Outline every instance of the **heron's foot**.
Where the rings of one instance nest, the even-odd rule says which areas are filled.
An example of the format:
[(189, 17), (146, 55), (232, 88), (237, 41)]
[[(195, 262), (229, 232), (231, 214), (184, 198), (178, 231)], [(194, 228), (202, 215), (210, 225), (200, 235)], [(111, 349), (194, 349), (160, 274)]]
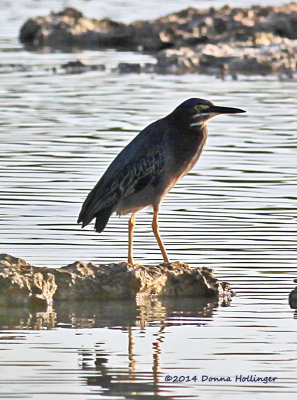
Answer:
[(134, 266), (132, 267), (140, 268), (138, 267), (143, 267), (143, 264), (135, 263), (134, 263), (133, 259), (131, 263), (128, 259), (128, 263), (127, 261), (128, 264)]

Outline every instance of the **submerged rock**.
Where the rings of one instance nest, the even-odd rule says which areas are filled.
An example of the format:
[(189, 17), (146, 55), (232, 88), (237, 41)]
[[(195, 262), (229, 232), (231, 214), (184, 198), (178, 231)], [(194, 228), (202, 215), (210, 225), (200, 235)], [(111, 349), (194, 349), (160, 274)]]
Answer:
[(0, 63), (0, 73), (20, 72), (25, 72), (32, 71), (32, 66), (23, 64), (3, 63)]
[(125, 263), (102, 265), (90, 263), (75, 262), (64, 267), (60, 268), (34, 267), (23, 260), (6, 254), (0, 254), (0, 304), (17, 304), (22, 305), (31, 303), (42, 304), (49, 304), (53, 301), (74, 301), (119, 298), (134, 298), (138, 296), (145, 296), (156, 295), (162, 297), (230, 297), (232, 293), (229, 283), (219, 282), (213, 275), (213, 270), (206, 268), (191, 268), (186, 264), (177, 262), (155, 266), (149, 265), (132, 265)]
[(222, 69), (231, 76), (237, 73), (254, 74), (285, 74), (289, 78), (296, 72), (297, 54), (297, 3), (292, 3), (277, 7), (254, 6), (250, 8), (231, 8), (227, 6), (217, 10), (212, 8), (205, 10), (190, 8), (150, 21), (137, 21), (130, 24), (125, 24), (107, 19), (99, 20), (85, 17), (81, 12), (71, 8), (42, 17), (31, 18), (21, 27), (20, 40), (28, 49), (34, 50), (42, 48), (51, 51), (58, 49), (72, 51), (85, 48), (98, 49), (114, 48), (121, 50), (129, 50), (150, 52), (156, 57), (157, 63), (148, 65), (120, 63), (117, 68), (120, 73), (142, 72), (171, 73), (179, 74), (188, 73), (208, 73), (220, 75)]
[[(297, 309), (297, 286), (290, 292), (289, 297), (289, 304), (292, 309)], [(297, 279), (294, 279), (294, 282), (297, 283)]]
[(70, 61), (66, 63), (61, 65), (61, 67), (66, 73), (71, 74), (76, 74), (91, 71), (104, 71), (105, 69), (105, 65), (101, 64), (91, 65), (87, 65), (78, 60), (75, 61)]

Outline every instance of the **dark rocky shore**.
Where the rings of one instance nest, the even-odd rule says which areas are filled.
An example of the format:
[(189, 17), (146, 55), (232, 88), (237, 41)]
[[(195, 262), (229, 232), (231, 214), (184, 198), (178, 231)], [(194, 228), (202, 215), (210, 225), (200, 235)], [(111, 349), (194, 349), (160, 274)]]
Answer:
[(125, 24), (107, 19), (99, 20), (85, 17), (81, 12), (72, 8), (67, 8), (60, 12), (52, 13), (48, 16), (31, 18), (25, 22), (20, 31), (20, 41), (30, 50), (56, 51), (57, 50), (76, 51), (80, 49), (103, 49), (112, 48), (124, 51), (129, 50), (151, 53), (156, 59), (156, 63), (138, 64), (119, 63), (118, 72), (133, 72), (166, 73), (182, 74), (187, 73), (214, 73), (222, 77), (230, 73), (235, 79), (237, 73), (252, 74), (277, 74), (291, 79), (296, 72), (297, 54), (297, 3), (290, 3), (279, 7), (270, 7), (254, 6), (250, 8), (231, 8), (227, 6), (220, 9), (201, 10), (190, 8), (150, 21), (137, 21), (130, 24)]
[(134, 299), (138, 296), (181, 297), (224, 299), (228, 302), (233, 294), (228, 283), (218, 281), (213, 275), (213, 270), (206, 268), (191, 268), (186, 264), (176, 262), (169, 264), (161, 264), (157, 266), (147, 265), (141, 265), (133, 266), (123, 262), (118, 264), (98, 265), (91, 263), (76, 262), (61, 268), (34, 267), (25, 261), (7, 254), (0, 254), (0, 305), (47, 305), (53, 302), (69, 302), (119, 298)]

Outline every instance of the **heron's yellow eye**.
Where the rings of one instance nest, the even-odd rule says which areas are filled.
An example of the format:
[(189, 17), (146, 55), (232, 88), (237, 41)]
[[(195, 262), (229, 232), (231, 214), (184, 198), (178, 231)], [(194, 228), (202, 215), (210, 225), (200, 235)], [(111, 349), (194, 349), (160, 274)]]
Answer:
[(210, 108), (209, 107), (208, 105), (198, 105), (200, 106), (195, 106), (195, 109), (199, 111), (206, 111)]

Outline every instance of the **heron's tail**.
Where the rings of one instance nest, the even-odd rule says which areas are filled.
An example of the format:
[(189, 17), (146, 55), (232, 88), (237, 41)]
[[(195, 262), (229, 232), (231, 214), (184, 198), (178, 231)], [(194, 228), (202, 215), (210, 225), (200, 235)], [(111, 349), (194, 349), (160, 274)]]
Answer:
[(101, 233), (105, 228), (111, 215), (113, 211), (110, 207), (109, 209), (103, 210), (102, 210), (96, 214), (95, 231), (99, 233)]
[(92, 219), (96, 218), (95, 227), (95, 231), (99, 233), (103, 231), (105, 228), (112, 213), (113, 213), (113, 209), (111, 208), (100, 210), (94, 215), (89, 213), (83, 207), (82, 209), (77, 222), (80, 223), (82, 222), (82, 228), (89, 224), (92, 220)]
[(96, 217), (95, 229), (98, 233), (102, 232), (105, 228), (111, 215), (114, 211), (113, 204), (109, 203), (104, 205), (104, 201), (99, 201), (97, 196), (94, 192), (95, 187), (89, 194), (86, 199), (82, 206), (78, 219), (77, 223), (82, 223), (82, 227), (84, 227), (90, 223)]

